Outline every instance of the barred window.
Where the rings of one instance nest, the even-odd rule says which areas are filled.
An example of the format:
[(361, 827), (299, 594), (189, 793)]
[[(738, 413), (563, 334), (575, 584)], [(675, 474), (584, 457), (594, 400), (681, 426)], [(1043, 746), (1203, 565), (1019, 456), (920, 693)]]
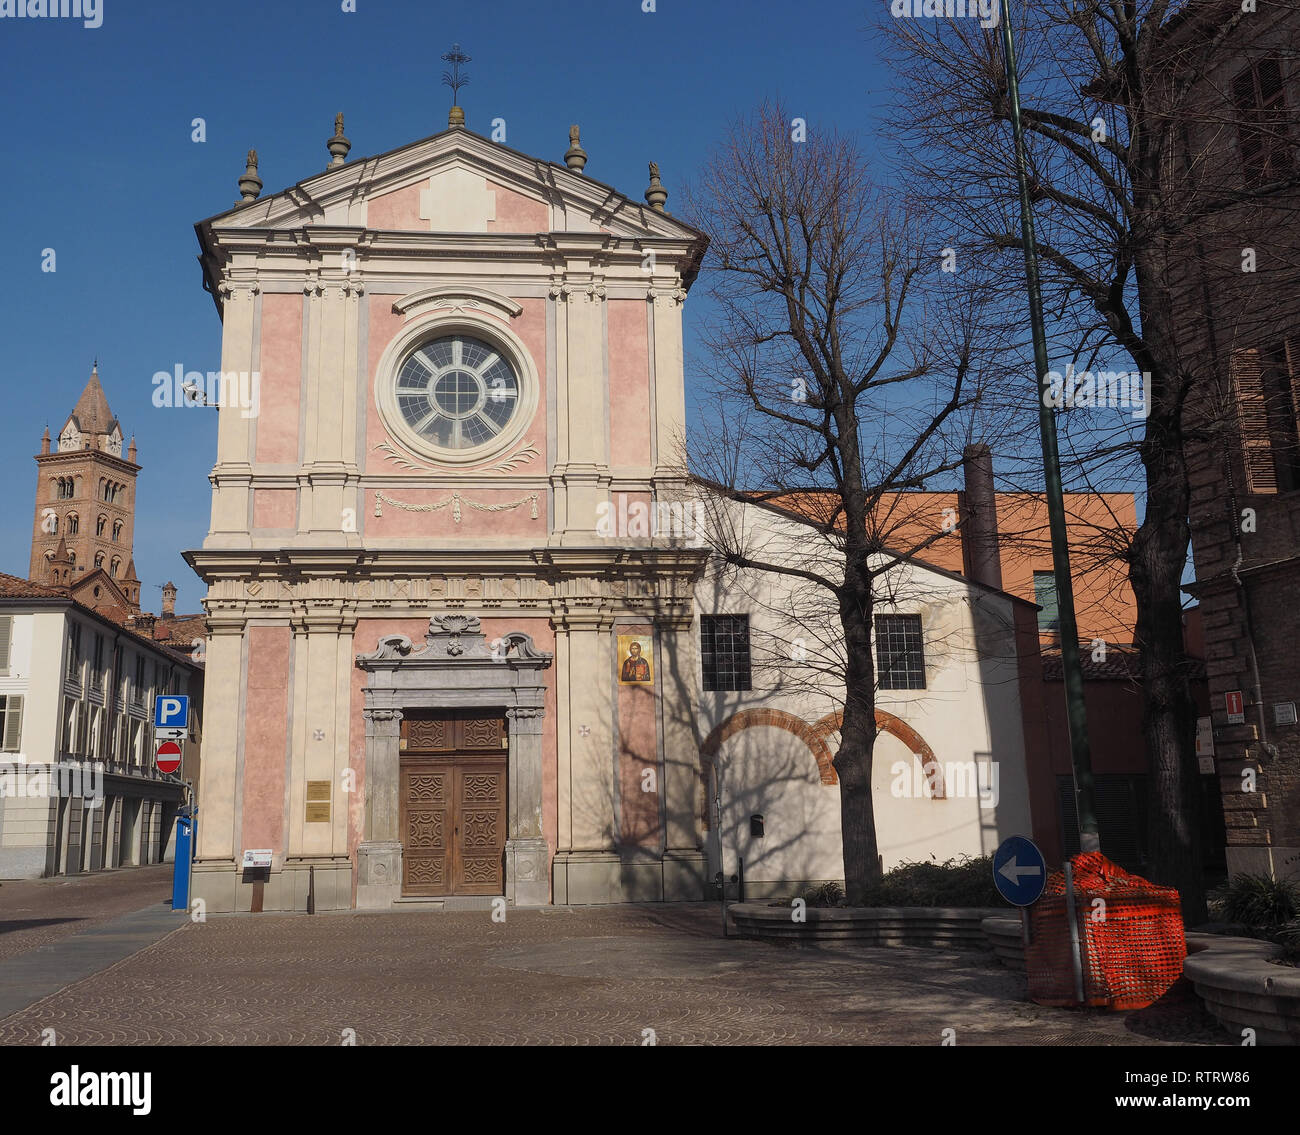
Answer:
[(875, 636), (878, 689), (926, 689), (921, 619), (920, 615), (876, 615), (875, 620)]
[(743, 691), (751, 689), (751, 664), (748, 619), (746, 615), (701, 615), (701, 655), (703, 667), (703, 687), (705, 691)]

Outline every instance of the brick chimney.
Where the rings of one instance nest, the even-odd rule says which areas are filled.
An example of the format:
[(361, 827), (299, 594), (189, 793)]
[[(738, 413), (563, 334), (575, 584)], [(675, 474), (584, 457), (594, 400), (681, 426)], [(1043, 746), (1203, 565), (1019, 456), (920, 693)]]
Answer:
[(964, 492), (960, 494), (959, 506), (963, 551), (963, 568), (968, 578), (998, 589), (1003, 587), (998, 544), (998, 531), (991, 451), (985, 443), (968, 445), (963, 452)]
[(162, 618), (167, 619), (173, 618), (175, 614), (175, 601), (177, 593), (176, 585), (169, 581), (162, 586), (162, 603), (161, 612)]

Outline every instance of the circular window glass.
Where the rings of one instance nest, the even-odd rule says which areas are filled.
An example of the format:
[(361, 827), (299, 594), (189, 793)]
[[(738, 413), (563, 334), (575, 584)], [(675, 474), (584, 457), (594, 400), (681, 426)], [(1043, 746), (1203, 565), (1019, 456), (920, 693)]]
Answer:
[(515, 371), (500, 351), (482, 340), (463, 335), (452, 335), (427, 342), (410, 354), (399, 369), (395, 390), (398, 409), (407, 426), (426, 442), (443, 449), (467, 450), (491, 442), (513, 418), (519, 406), (519, 383)]

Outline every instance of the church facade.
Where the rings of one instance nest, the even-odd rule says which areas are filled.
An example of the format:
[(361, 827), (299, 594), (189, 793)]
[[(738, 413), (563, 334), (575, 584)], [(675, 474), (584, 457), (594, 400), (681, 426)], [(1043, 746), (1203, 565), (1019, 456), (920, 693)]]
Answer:
[[(261, 197), (252, 153), (239, 207), (197, 225), (205, 278), (223, 319), (222, 376), (256, 375), (257, 411), (221, 406), (209, 536), (187, 558), (208, 585), (208, 700), (194, 892), (213, 910), (248, 909), (257, 888), (266, 909), (303, 909), (309, 885), (317, 908), (384, 907), (403, 899), (499, 895), (519, 904), (703, 897), (705, 865), (697, 817), (698, 753), (689, 701), (677, 712), (669, 676), (651, 666), (651, 681), (619, 683), (619, 640), (639, 636), (648, 654), (690, 665), (693, 582), (704, 553), (683, 537), (600, 533), (680, 491), (674, 470), (684, 423), (681, 307), (705, 246), (704, 238), (663, 211), (664, 190), (653, 184), (641, 204), (585, 176), (576, 138), (564, 165), (540, 162), (456, 126), (386, 155), (344, 164), (334, 138), (335, 165), (282, 193)], [(271, 849), (272, 867), (245, 872), (242, 853)], [(656, 831), (629, 833), (627, 816), (648, 811)]]
[[(208, 586), (205, 730), (193, 894), (211, 911), (476, 906), (499, 896), (518, 906), (706, 899), (745, 856), (751, 881), (770, 894), (840, 877), (834, 690), (789, 697), (751, 670), (750, 633), (761, 636), (777, 585), (760, 579), (718, 590), (707, 581), (707, 555), (679, 469), (686, 425), (681, 311), (708, 241), (664, 210), (666, 194), (653, 164), (643, 203), (589, 178), (576, 127), (562, 165), (535, 159), (467, 131), (454, 111), (448, 130), (386, 154), (350, 162), (339, 122), (326, 171), (265, 198), (252, 151), (237, 207), (196, 225), (205, 280), (222, 319), (222, 389), (256, 393), (220, 403), (210, 533), (186, 558)], [(893, 810), (886, 859), (986, 852), (1000, 830), (1029, 830), (1018, 650), (1038, 651), (1031, 607), (994, 588), (919, 566), (932, 584), (898, 625), (904, 638), (927, 619), (971, 648), (917, 657), (909, 687), (884, 695), (878, 810)], [(1002, 796), (935, 789), (934, 771), (955, 755), (977, 772), (995, 759), (1004, 767)], [(996, 641), (1006, 673), (987, 662), (987, 641)], [(936, 712), (944, 715), (915, 730), (903, 719)], [(909, 766), (901, 803), (894, 760)]]

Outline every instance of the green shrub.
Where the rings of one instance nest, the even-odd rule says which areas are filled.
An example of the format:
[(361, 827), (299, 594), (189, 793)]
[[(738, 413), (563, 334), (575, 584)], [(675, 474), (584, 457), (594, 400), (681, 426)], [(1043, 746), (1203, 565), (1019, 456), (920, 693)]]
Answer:
[(838, 882), (828, 881), (815, 888), (808, 889), (803, 897), (808, 906), (819, 907), (831, 907), (843, 905), (845, 897), (843, 889)]
[(1288, 964), (1295, 966), (1300, 966), (1300, 922), (1296, 922), (1275, 932), (1272, 937), (1282, 948), (1281, 958)]
[(1238, 874), (1210, 896), (1210, 909), (1220, 920), (1243, 924), (1251, 934), (1270, 938), (1285, 927), (1300, 918), (1300, 887), (1283, 879), (1275, 879), (1265, 874)]
[(976, 858), (965, 857), (950, 859), (942, 863), (921, 861), (901, 864), (885, 874), (881, 880), (868, 889), (866, 906), (989, 907), (1005, 905), (994, 886), (991, 856)]

